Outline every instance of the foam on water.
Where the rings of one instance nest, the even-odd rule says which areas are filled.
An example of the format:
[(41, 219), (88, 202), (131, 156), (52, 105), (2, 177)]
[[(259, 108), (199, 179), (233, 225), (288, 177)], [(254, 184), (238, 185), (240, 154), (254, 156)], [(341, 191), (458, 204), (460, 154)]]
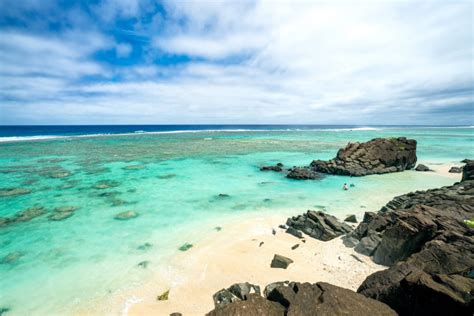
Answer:
[[(184, 243), (198, 243), (201, 238), (225, 222), (252, 215), (282, 214), (288, 216), (319, 208), (340, 217), (353, 213), (361, 217), (366, 210), (376, 211), (394, 196), (414, 190), (449, 185), (453, 180), (435, 173), (407, 172), (359, 178), (328, 176), (320, 181), (293, 181), (279, 173), (258, 171), (260, 166), (283, 162), (286, 166), (307, 165), (314, 159), (331, 159), (340, 147), (351, 141), (363, 141), (376, 137), (410, 136), (418, 140), (418, 156), (421, 163), (458, 163), (461, 159), (474, 157), (474, 137), (472, 129), (401, 129), (365, 130), (346, 131), (208, 131), (175, 133), (116, 135), (52, 139), (32, 142), (0, 143), (0, 187), (28, 188), (32, 193), (10, 197), (0, 197), (0, 217), (9, 218), (18, 212), (34, 206), (44, 206), (48, 213), (28, 221), (0, 227), (0, 259), (12, 253), (20, 254), (16, 261), (0, 264), (0, 307), (11, 308), (9, 315), (64, 315), (85, 306), (99, 306), (107, 298), (122, 295), (127, 289), (136, 287), (156, 272), (166, 270), (170, 259)], [(56, 207), (78, 206), (73, 216), (62, 221), (49, 221), (47, 217)], [(138, 212), (139, 217), (126, 221), (114, 220), (115, 214), (130, 210)], [(124, 313), (140, 298), (131, 298), (124, 305), (116, 307), (115, 314)], [(340, 190), (345, 181), (356, 185), (348, 191)], [(150, 261), (146, 270), (137, 264), (143, 261)]]

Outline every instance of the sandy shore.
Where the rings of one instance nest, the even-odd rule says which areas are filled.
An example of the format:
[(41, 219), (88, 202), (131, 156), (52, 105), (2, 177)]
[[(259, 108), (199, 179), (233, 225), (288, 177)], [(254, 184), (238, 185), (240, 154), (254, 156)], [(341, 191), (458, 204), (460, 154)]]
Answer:
[[(359, 254), (343, 245), (340, 238), (325, 242), (305, 237), (306, 243), (291, 235), (285, 233), (278, 225), (286, 221), (286, 217), (278, 216), (270, 217), (256, 217), (244, 219), (236, 223), (229, 223), (220, 230), (214, 232), (187, 251), (177, 254), (171, 261), (169, 266), (156, 275), (146, 284), (116, 299), (123, 315), (167, 315), (173, 312), (180, 312), (184, 315), (202, 315), (213, 309), (212, 295), (219, 290), (232, 284), (247, 281), (262, 286), (275, 281), (288, 280), (310, 282), (324, 281), (350, 289), (356, 290), (367, 275), (385, 268), (373, 263), (370, 258)], [(287, 270), (270, 268), (270, 263), (275, 253), (292, 258), (294, 262)], [(157, 296), (170, 289), (168, 301), (157, 301)], [(300, 246), (294, 250), (290, 248), (296, 244)], [(272, 234), (272, 229), (276, 229), (276, 235)]]

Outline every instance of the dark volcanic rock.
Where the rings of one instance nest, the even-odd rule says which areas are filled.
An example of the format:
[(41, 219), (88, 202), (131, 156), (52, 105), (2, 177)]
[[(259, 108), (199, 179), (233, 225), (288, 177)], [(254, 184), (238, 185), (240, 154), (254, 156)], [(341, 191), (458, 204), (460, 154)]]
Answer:
[[(354, 249), (356, 251), (359, 253), (369, 256), (371, 256), (375, 251), (379, 245), (381, 240), (381, 238), (378, 233), (373, 233), (363, 238), (357, 243), (357, 244)], [(345, 239), (345, 244), (348, 243), (348, 239)]]
[(449, 173), (461, 173), (463, 169), (462, 167), (458, 167), (454, 166), (449, 169)]
[(378, 214), (366, 213), (363, 221), (349, 237), (360, 239), (358, 246), (367, 238), (379, 234), (381, 239), (373, 254), (374, 261), (383, 264), (391, 266), (389, 269), (375, 273), (368, 277), (359, 288), (358, 292), (386, 303), (402, 315), (472, 315), (474, 310), (474, 229), (466, 225), (464, 220), (474, 217), (474, 180), (468, 179), (448, 187), (410, 193), (396, 197), (382, 208)]
[(261, 295), (260, 286), (256, 285), (246, 282), (244, 283), (238, 283), (231, 285), (228, 289), (223, 289), (219, 291), (213, 295), (214, 304), (215, 308), (221, 308), (233, 302), (241, 300), (246, 300), (253, 294)]
[(355, 214), (354, 216), (353, 214), (348, 216), (343, 220), (346, 222), (357, 223), (357, 219)]
[(340, 175), (363, 176), (373, 174), (380, 174), (401, 171), (413, 168), (417, 162), (416, 149), (416, 141), (412, 139), (407, 139), (403, 137), (397, 138), (377, 138), (365, 143), (350, 143), (344, 148), (340, 149), (334, 159), (327, 161), (316, 160), (311, 163), (311, 168), (317, 172)]
[(427, 166), (422, 164), (418, 164), (416, 168), (415, 169), (416, 171), (427, 172), (425, 171), (430, 171), (430, 170)]
[(270, 268), (279, 268), (286, 269), (292, 262), (293, 264), (293, 260), (284, 256), (283, 256), (276, 254), (275, 254), (270, 266), (272, 267)]
[(319, 240), (327, 241), (344, 234), (351, 232), (353, 229), (347, 224), (339, 222), (335, 217), (320, 211), (314, 211), (308, 210), (306, 214), (301, 215), (294, 217), (288, 219), (286, 224), (291, 227)]
[(373, 298), (385, 303), (393, 308), (401, 315), (471, 315), (474, 307), (473, 300), (474, 284), (474, 280), (455, 274), (451, 275), (441, 274), (437, 274), (431, 275), (416, 267), (408, 263), (403, 262), (396, 265), (387, 270), (377, 272), (369, 276), (362, 284), (359, 288), (358, 292), (368, 297)]
[(353, 291), (322, 282), (314, 284), (307, 283), (283, 282), (277, 282), (268, 285), (265, 289), (266, 299), (255, 294), (251, 294), (247, 301), (237, 301), (227, 305), (222, 308), (217, 308), (207, 315), (277, 315), (300, 316), (308, 315), (329, 316), (340, 316), (344, 315), (359, 316), (386, 316), (397, 315), (390, 307), (378, 301), (366, 297)]
[(259, 316), (263, 315), (268, 316), (285, 316), (285, 308), (279, 304), (268, 300), (259, 295), (255, 294), (251, 294), (246, 301), (236, 301), (231, 304), (228, 304), (220, 308), (217, 308), (206, 315), (211, 316)]
[(474, 160), (467, 160), (467, 159), (465, 160), (466, 164), (463, 168), (463, 170), (462, 181), (469, 180), (474, 180)]
[(299, 180), (313, 180), (320, 179), (323, 177), (317, 172), (308, 167), (295, 167), (291, 169), (290, 169), (287, 175), (288, 178)]
[(262, 166), (260, 169), (260, 171), (272, 171), (279, 172), (283, 171), (283, 165), (282, 163), (278, 163), (274, 166)]

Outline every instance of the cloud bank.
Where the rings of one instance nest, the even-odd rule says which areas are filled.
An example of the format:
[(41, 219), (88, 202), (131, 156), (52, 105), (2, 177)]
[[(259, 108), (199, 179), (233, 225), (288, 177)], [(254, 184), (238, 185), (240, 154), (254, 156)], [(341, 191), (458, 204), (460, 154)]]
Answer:
[(220, 123), (385, 124), (455, 124), (474, 125), (474, 65), (473, 2), (383, 1), (290, 1), (171, 1), (157, 2), (149, 0), (117, 1), (106, 0), (87, 4), (71, 1), (66, 4), (52, 1), (6, 1), (0, 5), (0, 124), (111, 124)]

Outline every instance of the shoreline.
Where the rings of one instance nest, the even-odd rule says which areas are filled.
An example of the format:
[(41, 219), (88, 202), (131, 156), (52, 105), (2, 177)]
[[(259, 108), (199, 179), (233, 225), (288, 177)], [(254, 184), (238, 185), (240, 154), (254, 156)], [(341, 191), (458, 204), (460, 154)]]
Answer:
[[(178, 253), (171, 259), (169, 265), (150, 277), (146, 283), (132, 290), (117, 296), (104, 304), (105, 310), (97, 313), (112, 313), (126, 315), (170, 314), (177, 311), (185, 315), (202, 315), (214, 309), (212, 295), (221, 289), (243, 280), (262, 286), (272, 282), (288, 280), (306, 282), (315, 282), (324, 281), (346, 288), (355, 290), (367, 276), (386, 267), (373, 263), (370, 258), (357, 253), (354, 249), (344, 246), (340, 237), (326, 242), (307, 237), (305, 243), (277, 227), (286, 222), (287, 216), (255, 216), (227, 223), (222, 226), (222, 230), (210, 233), (202, 240), (187, 251)], [(291, 258), (294, 262), (286, 270), (271, 268), (270, 263), (275, 253)], [(169, 290), (169, 300), (159, 301), (155, 298)], [(77, 315), (90, 314), (90, 312), (78, 311)], [(298, 243), (298, 249), (290, 249)], [(277, 232), (273, 236), (272, 228)]]
[[(150, 275), (144, 283), (125, 290), (103, 300), (95, 300), (93, 306), (87, 304), (73, 313), (74, 315), (109, 314), (132, 315), (167, 314), (178, 312), (188, 315), (202, 315), (214, 309), (212, 295), (221, 289), (243, 281), (263, 286), (276, 281), (326, 282), (355, 291), (369, 274), (388, 268), (376, 264), (368, 257), (358, 253), (354, 249), (344, 246), (340, 237), (324, 242), (305, 236), (305, 244), (277, 226), (285, 224), (288, 217), (298, 215), (306, 210), (300, 210), (295, 212), (273, 215), (268, 212), (261, 214), (255, 212), (237, 217), (232, 217), (220, 225), (221, 230), (206, 230), (189, 250), (172, 255), (164, 266), (149, 271)], [(425, 174), (436, 174), (452, 178), (454, 182), (460, 180), (460, 174), (447, 172), (454, 164), (450, 163), (434, 164), (426, 163), (433, 171)], [(270, 268), (270, 263), (275, 253), (291, 258), (294, 262), (286, 270)], [(158, 301), (156, 297), (169, 290), (169, 300)], [(362, 219), (361, 215), (368, 209), (358, 210), (358, 220)], [(296, 244), (300, 245), (294, 250), (290, 249)], [(204, 223), (207, 228), (213, 225)], [(339, 213), (339, 220), (344, 220)], [(351, 226), (356, 227), (361, 221)], [(277, 232), (272, 235), (272, 228)], [(387, 202), (394, 196), (389, 196)], [(404, 172), (418, 172), (412, 170)]]

